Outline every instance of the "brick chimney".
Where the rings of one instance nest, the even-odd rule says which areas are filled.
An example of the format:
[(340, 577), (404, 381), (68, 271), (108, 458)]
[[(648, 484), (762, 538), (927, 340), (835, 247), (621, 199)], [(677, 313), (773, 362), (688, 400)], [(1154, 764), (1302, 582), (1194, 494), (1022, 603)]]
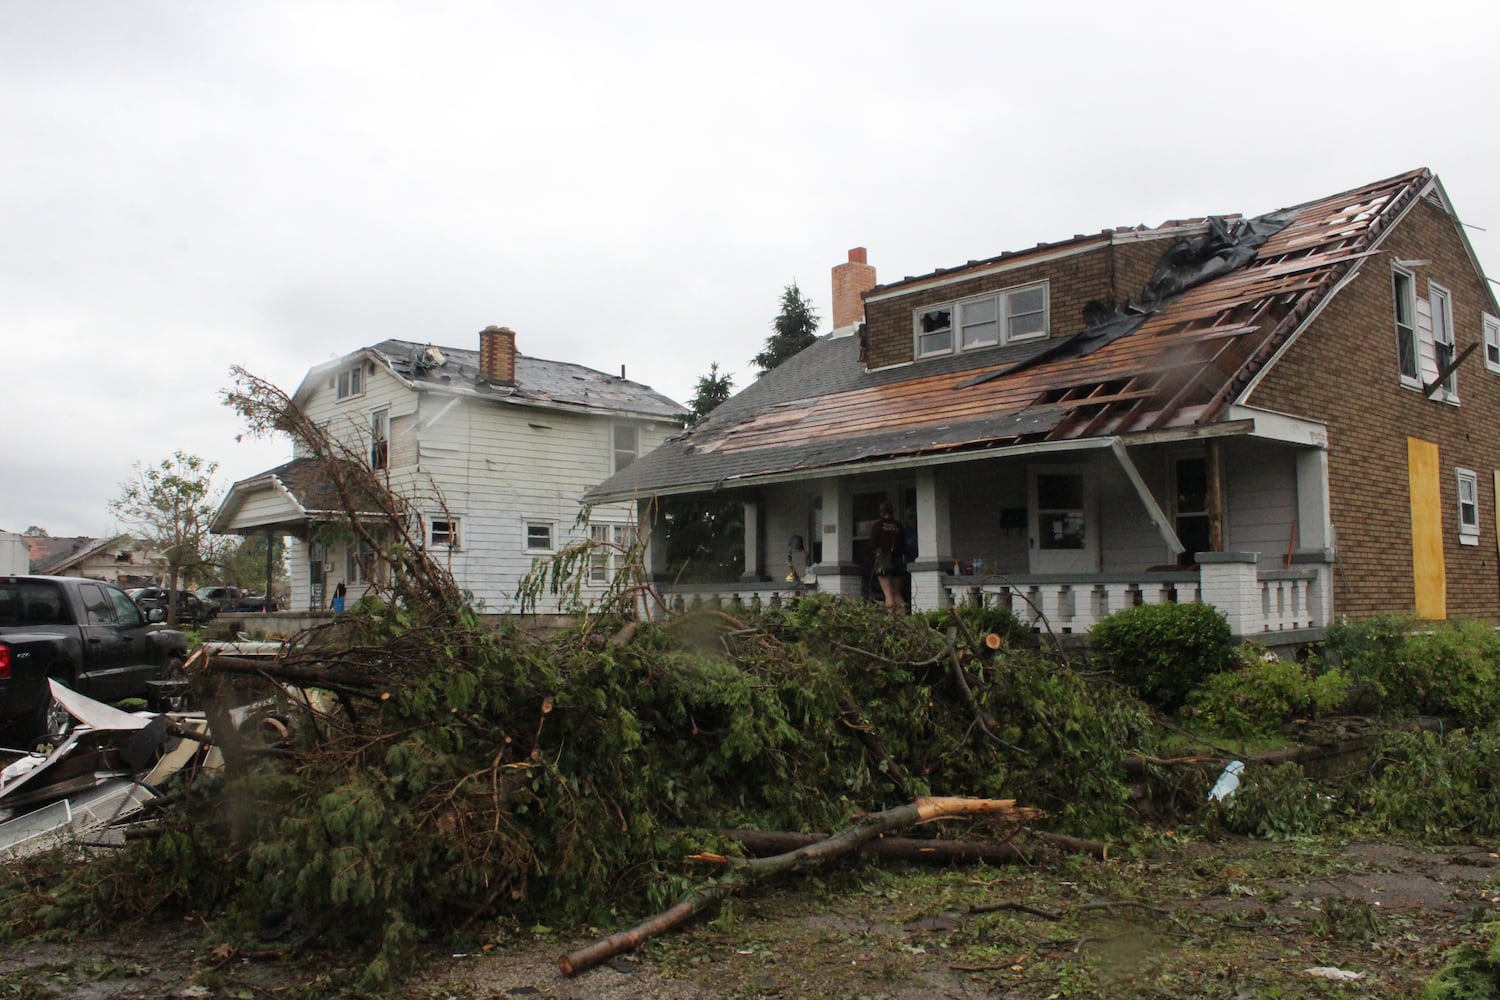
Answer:
[(834, 332), (850, 332), (864, 317), (862, 294), (876, 285), (876, 269), (867, 263), (867, 251), (863, 246), (848, 250), (848, 262), (834, 266), (832, 270), (832, 327)]
[(491, 325), (480, 332), (480, 369), (482, 377), (487, 381), (510, 385), (515, 385), (515, 332), (507, 327), (498, 327)]

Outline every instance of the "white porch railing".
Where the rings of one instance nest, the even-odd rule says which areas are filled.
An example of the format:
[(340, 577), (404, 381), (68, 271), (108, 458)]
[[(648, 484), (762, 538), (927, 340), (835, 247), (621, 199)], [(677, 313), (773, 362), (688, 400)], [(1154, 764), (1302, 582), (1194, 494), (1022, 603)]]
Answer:
[[(1107, 615), (1136, 605), (1199, 601), (1212, 604), (1224, 613), (1234, 635), (1244, 638), (1274, 639), (1279, 634), (1326, 626), (1331, 593), (1328, 564), (1317, 564), (1291, 569), (1261, 570), (1253, 553), (1218, 553), (1201, 558), (1198, 567), (1130, 574), (1092, 574), (1074, 577), (1050, 576), (963, 576), (931, 571), (913, 574), (913, 604), (919, 611), (934, 606), (963, 605), (1006, 608), (1031, 628), (1056, 634), (1082, 634)], [(668, 606), (676, 612), (701, 607), (773, 607), (820, 588), (768, 582), (747, 584), (697, 584), (666, 587), (662, 590)], [(840, 590), (829, 580), (826, 593)]]

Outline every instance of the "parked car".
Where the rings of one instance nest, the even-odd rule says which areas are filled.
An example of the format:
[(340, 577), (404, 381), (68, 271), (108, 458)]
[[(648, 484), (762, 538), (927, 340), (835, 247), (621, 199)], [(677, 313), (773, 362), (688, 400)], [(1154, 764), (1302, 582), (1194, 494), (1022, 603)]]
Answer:
[(213, 585), (200, 588), (195, 592), (197, 597), (214, 608), (216, 613), (231, 612), (235, 613), (248, 612), (274, 611), (278, 609), (277, 602), (272, 598), (263, 597), (231, 585)]
[(120, 589), (104, 582), (79, 578), (35, 576), (0, 576), (0, 724), (10, 724), (25, 740), (53, 738), (72, 729), (72, 718), (54, 701), (48, 683), (49, 677), (80, 693), (105, 702), (152, 695), (152, 682), (180, 676), (186, 654), (187, 636), (158, 624), (165, 613), (159, 609), (146, 613)]
[[(176, 624), (194, 628), (200, 627), (208, 622), (215, 616), (217, 609), (204, 601), (191, 591), (179, 590), (177, 594), (177, 611)], [(162, 587), (133, 588), (125, 592), (148, 614), (155, 608), (160, 608), (164, 612), (169, 611), (168, 591)]]

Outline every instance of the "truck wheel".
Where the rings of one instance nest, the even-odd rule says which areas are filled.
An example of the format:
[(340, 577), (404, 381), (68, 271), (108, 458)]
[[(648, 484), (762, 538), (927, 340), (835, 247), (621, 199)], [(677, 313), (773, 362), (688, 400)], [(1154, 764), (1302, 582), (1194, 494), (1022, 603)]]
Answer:
[[(62, 743), (75, 726), (75, 719), (53, 698), (49, 685), (44, 687), (42, 698), (33, 713), (31, 731), (34, 735), (33, 749), (43, 752), (50, 752)], [(57, 679), (60, 683), (71, 687), (73, 683), (71, 672), (54, 668), (48, 672), (47, 677)]]

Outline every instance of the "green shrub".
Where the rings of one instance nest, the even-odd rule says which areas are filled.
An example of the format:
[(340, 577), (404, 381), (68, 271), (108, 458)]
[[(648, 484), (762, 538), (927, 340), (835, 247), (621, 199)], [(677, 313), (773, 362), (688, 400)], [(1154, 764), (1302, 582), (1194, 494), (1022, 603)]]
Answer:
[(1231, 832), (1274, 840), (1282, 840), (1317, 834), (1327, 827), (1334, 812), (1334, 801), (1319, 794), (1314, 783), (1297, 764), (1287, 763), (1272, 767), (1249, 767), (1242, 773), (1239, 788), (1217, 805), (1224, 827)]
[(1215, 607), (1201, 603), (1169, 603), (1132, 607), (1110, 615), (1096, 624), (1088, 635), (1091, 656), (1149, 703), (1165, 710), (1181, 708), (1190, 692), (1210, 676), (1230, 668), (1234, 662), (1233, 638), (1225, 617)]
[(1329, 627), (1320, 651), (1324, 659), (1349, 673), (1357, 685), (1356, 708), (1389, 715), (1429, 715), (1443, 717), (1462, 727), (1484, 726), (1500, 714), (1500, 635), (1483, 622), (1461, 621), (1418, 632), (1409, 631), (1412, 621), (1394, 616), (1379, 616), (1358, 624), (1341, 621)]
[(1492, 726), (1474, 731), (1392, 733), (1383, 740), (1375, 777), (1366, 791), (1363, 806), (1364, 814), (1383, 832), (1447, 837), (1464, 836), (1491, 837), (1500, 832), (1500, 727)]
[(1189, 706), (1204, 723), (1223, 734), (1236, 737), (1267, 736), (1294, 717), (1325, 715), (1340, 708), (1348, 698), (1353, 683), (1347, 674), (1335, 668), (1316, 674), (1306, 665), (1241, 652), (1242, 660), (1249, 661), (1239, 669), (1212, 675), (1189, 698)]

